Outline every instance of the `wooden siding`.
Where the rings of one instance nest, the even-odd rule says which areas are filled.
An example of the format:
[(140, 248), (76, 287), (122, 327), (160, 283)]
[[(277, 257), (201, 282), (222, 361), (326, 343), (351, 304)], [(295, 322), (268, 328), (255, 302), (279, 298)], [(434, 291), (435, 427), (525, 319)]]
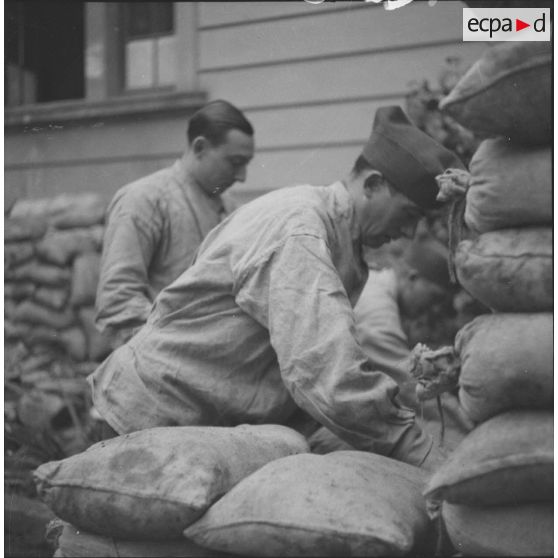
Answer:
[[(434, 86), (447, 56), (458, 56), (466, 67), (479, 57), (486, 47), (483, 43), (462, 43), (461, 38), (461, 11), (464, 4), (458, 1), (439, 1), (433, 6), (418, 1), (397, 10), (388, 11), (375, 4), (362, 2), (331, 2), (315, 5), (300, 0), (296, 2), (200, 2), (180, 13), (182, 18), (195, 18), (196, 42), (182, 40), (181, 44), (191, 46), (187, 56), (196, 57), (197, 78), (188, 77), (188, 82), (196, 81), (209, 99), (226, 98), (243, 109), (256, 128), (257, 154), (249, 169), (247, 183), (236, 185), (230, 193), (239, 201), (244, 202), (268, 190), (300, 182), (326, 183), (344, 176), (369, 134), (375, 109), (383, 104), (402, 103), (411, 82), (426, 79)], [(167, 164), (180, 154), (184, 146), (186, 121), (176, 114), (118, 123), (108, 121), (89, 125), (8, 133), (5, 140), (5, 184), (29, 196), (48, 195), (68, 191), (99, 191), (108, 199), (120, 185)]]

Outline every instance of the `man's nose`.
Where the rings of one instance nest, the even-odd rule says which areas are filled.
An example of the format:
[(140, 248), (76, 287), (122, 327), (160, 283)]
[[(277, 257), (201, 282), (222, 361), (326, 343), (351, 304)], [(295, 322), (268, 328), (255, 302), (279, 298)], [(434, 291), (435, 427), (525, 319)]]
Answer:
[(237, 170), (234, 177), (236, 182), (245, 182), (245, 181), (247, 177), (247, 169), (245, 165)]

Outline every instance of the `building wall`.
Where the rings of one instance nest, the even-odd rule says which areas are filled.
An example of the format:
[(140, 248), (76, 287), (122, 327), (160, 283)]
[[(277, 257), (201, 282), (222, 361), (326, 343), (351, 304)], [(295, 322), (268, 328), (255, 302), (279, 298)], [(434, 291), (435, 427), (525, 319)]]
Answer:
[[(209, 99), (225, 98), (243, 109), (256, 128), (257, 153), (245, 184), (235, 186), (231, 192), (238, 201), (243, 202), (271, 189), (296, 183), (327, 183), (341, 177), (350, 167), (370, 130), (375, 109), (381, 105), (402, 102), (411, 82), (426, 79), (434, 86), (447, 56), (459, 56), (465, 67), (478, 58), (485, 47), (482, 43), (463, 43), (461, 39), (461, 2), (443, 0), (430, 7), (429, 2), (418, 1), (390, 12), (372, 2), (328, 2), (316, 5), (301, 1), (297, 2), (200, 2), (189, 8), (188, 17), (195, 19), (195, 52), (187, 55), (195, 58), (194, 81)], [(98, 191), (108, 198), (124, 183), (167, 164), (180, 154), (184, 146), (185, 116), (177, 112), (123, 121), (106, 120), (35, 130), (7, 132), (5, 140), (5, 179), (8, 186), (27, 196), (39, 196), (65, 192)]]

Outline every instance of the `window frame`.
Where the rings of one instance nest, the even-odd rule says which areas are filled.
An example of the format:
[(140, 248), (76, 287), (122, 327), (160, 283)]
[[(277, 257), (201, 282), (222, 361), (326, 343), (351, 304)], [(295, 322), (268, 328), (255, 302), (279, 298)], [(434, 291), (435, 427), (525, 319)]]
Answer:
[[(175, 17), (174, 29), (177, 39), (177, 49), (181, 54), (176, 86), (127, 92), (122, 89), (123, 68), (119, 23), (119, 3), (87, 2), (85, 16), (85, 99), (61, 101), (6, 107), (4, 111), (4, 129), (32, 128), (59, 123), (66, 125), (72, 122), (79, 124), (83, 121), (125, 119), (159, 113), (180, 112), (193, 107), (201, 107), (207, 100), (207, 93), (199, 88), (198, 65), (198, 55), (197, 2), (174, 2)], [(94, 63), (101, 68), (97, 76), (90, 68), (90, 51), (95, 53)]]

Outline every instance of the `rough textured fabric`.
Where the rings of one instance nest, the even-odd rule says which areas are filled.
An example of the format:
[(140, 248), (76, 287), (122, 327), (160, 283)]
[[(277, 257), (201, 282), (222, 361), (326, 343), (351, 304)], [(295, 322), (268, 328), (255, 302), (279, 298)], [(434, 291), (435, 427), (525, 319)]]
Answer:
[(54, 197), (26, 199), (17, 200), (11, 212), (11, 216), (26, 218), (33, 220), (44, 219), (51, 225), (60, 229), (68, 229), (80, 227), (87, 227), (102, 223), (104, 218), (105, 204), (101, 196), (95, 193), (79, 194), (64, 193)]
[(408, 371), (407, 361), (410, 355), (407, 338), (402, 328), (397, 297), (397, 279), (395, 269), (384, 269), (379, 271), (370, 270), (368, 279), (354, 310), (357, 336), (362, 348), (375, 367), (387, 373), (396, 381), (403, 393), (403, 397), (407, 397), (408, 404), (415, 401), (414, 394), (414, 387), (415, 383)]
[(380, 456), (356, 451), (342, 451), (323, 456), (305, 454), (283, 458), (266, 465), (242, 481), (220, 500), (212, 506), (202, 518), (185, 530), (185, 536), (202, 545), (216, 550), (251, 556), (395, 556), (409, 554), (428, 538), (431, 527), (421, 493), (426, 475), (421, 469)]
[(55, 230), (47, 233), (36, 245), (36, 252), (38, 256), (47, 261), (59, 265), (67, 265), (77, 254), (97, 251), (101, 248), (103, 232), (104, 228), (100, 225), (90, 227), (58, 231)]
[(39, 495), (60, 518), (90, 532), (125, 539), (147, 539), (178, 538), (186, 527), (202, 515), (212, 503), (228, 491), (242, 479), (270, 461), (289, 455), (309, 451), (305, 439), (295, 431), (278, 425), (242, 426), (234, 428), (208, 427), (157, 428), (145, 430), (99, 442), (80, 454), (41, 465), (34, 473)]
[(210, 233), (200, 248), (195, 264), (159, 294), (146, 325), (125, 345), (113, 353), (90, 378), (95, 406), (110, 425), (121, 433), (161, 425), (214, 424), (228, 425), (267, 422), (286, 423), (298, 407), (359, 449), (391, 455), (420, 465), (432, 445), (416, 425), (413, 411), (399, 405), (397, 384), (381, 371), (374, 370), (356, 340), (353, 310), (369, 271), (360, 254), (350, 197), (342, 183), (324, 187), (302, 186), (278, 190), (243, 206)]
[(182, 537), (175, 540), (155, 541), (144, 541), (124, 540), (92, 534), (79, 529), (68, 523), (64, 523), (63, 529), (58, 541), (58, 551), (61, 558), (96, 558), (100, 557), (111, 558), (136, 558), (140, 556), (144, 558), (180, 558), (228, 556), (228, 555), (203, 548)]
[(462, 125), (477, 133), (495, 136), (508, 136), (518, 143), (531, 144), (547, 144), (552, 142), (552, 48), (551, 42), (507, 42), (487, 49), (485, 53), (466, 73), (448, 95), (440, 103), (441, 110), (454, 118)]
[(127, 340), (136, 328), (145, 323), (156, 294), (180, 275), (190, 264), (199, 245), (207, 233), (219, 223), (224, 208), (220, 197), (211, 198), (187, 177), (182, 161), (177, 161), (174, 165), (125, 186), (117, 192), (108, 209), (100, 276), (97, 294), (97, 326), (110, 335), (119, 331), (119, 344)]
[(458, 281), (472, 296), (491, 309), (498, 312), (547, 312), (553, 309), (554, 282), (553, 277), (553, 247), (551, 227), (505, 229), (484, 233), (471, 240), (463, 240), (458, 244), (455, 255), (455, 264)]
[(504, 557), (521, 556), (552, 556), (554, 548), (553, 536), (554, 530), (553, 502), (527, 504), (518, 503), (508, 506), (473, 507), (443, 503), (442, 516), (446, 529), (454, 547), (462, 556), (500, 556)]
[(496, 416), (481, 424), (470, 433), (442, 466), (430, 479), (425, 493), (428, 499), (459, 504), (487, 506), (551, 500), (553, 496), (553, 411), (511, 411)]
[(455, 341), (455, 346), (461, 361), (461, 370), (459, 378), (459, 399), (462, 407), (471, 420), (478, 423), (505, 411), (522, 408), (543, 409), (552, 409), (554, 401), (553, 346), (553, 313), (522, 314), (500, 313), (478, 317), (459, 331)]
[(467, 192), (464, 219), (469, 228), (478, 233), (501, 229), (517, 227), (551, 225), (553, 216), (552, 189), (552, 146), (538, 147), (527, 147), (509, 143), (505, 138), (497, 138), (483, 141), (472, 158), (470, 165), (471, 178)]

